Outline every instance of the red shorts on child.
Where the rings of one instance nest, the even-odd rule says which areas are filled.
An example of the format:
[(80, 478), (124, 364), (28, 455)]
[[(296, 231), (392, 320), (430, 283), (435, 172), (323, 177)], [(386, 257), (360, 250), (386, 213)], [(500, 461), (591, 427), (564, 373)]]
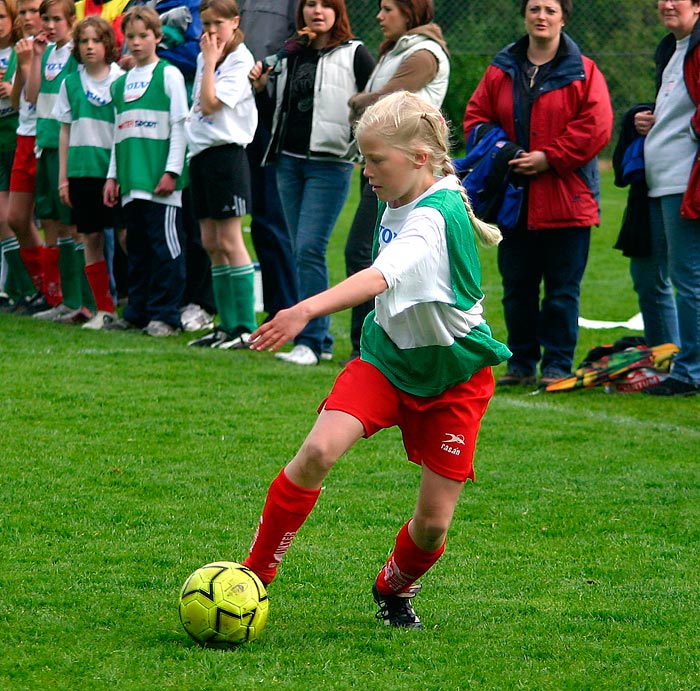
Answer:
[(35, 136), (17, 135), (16, 147), (10, 180), (10, 192), (24, 192), (35, 193), (36, 172), (37, 162), (34, 150), (35, 146)]
[(440, 475), (461, 482), (474, 479), (473, 460), (475, 445), (480, 423), (494, 391), (494, 381), (490, 367), (479, 370), (468, 381), (448, 389), (438, 396), (424, 397), (409, 394), (397, 388), (374, 366), (358, 358), (351, 361), (337, 378), (332, 390), (318, 409), (343, 411), (358, 419), (364, 427), (365, 437), (369, 437), (381, 429), (398, 426), (402, 432), (404, 445), (409, 460), (425, 467)]

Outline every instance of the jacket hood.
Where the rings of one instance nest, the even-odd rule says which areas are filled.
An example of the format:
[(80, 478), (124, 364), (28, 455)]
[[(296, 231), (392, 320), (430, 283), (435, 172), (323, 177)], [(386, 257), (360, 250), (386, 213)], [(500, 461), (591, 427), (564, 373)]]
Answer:
[(431, 23), (415, 27), (399, 38), (395, 43), (382, 44), (382, 48), (380, 51), (380, 56), (385, 53), (396, 48), (403, 50), (415, 42), (424, 38), (436, 41), (449, 57), (449, 52), (440, 26), (434, 23)]
[[(585, 79), (585, 71), (581, 52), (577, 44), (566, 34), (562, 32), (560, 44), (556, 57), (556, 63), (542, 91), (558, 89), (573, 81)], [(526, 35), (517, 41), (505, 47), (495, 57), (492, 64), (507, 73), (514, 79), (519, 69), (519, 65), (527, 59), (527, 48), (529, 37)]]

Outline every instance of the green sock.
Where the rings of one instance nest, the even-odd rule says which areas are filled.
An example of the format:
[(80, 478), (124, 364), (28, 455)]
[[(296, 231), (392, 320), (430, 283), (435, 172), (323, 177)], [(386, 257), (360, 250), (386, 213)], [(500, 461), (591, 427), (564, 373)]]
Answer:
[(75, 260), (80, 278), (81, 303), (92, 312), (96, 311), (96, 306), (93, 294), (85, 272), (85, 255), (83, 242), (75, 245)]
[(253, 263), (246, 265), (230, 267), (230, 278), (236, 316), (236, 325), (244, 328), (251, 333), (257, 328), (256, 316), (254, 307), (255, 303), (254, 288), (254, 268)]
[(59, 256), (59, 268), (61, 279), (61, 289), (63, 296), (63, 303), (72, 309), (79, 309), (82, 304), (82, 299), (80, 283), (76, 258), (75, 243), (72, 238), (59, 238), (58, 242)]
[(232, 283), (229, 277), (230, 267), (227, 265), (218, 265), (211, 267), (213, 291), (221, 328), (226, 331), (232, 332), (238, 324), (236, 320), (237, 316), (232, 287)]
[[(4, 259), (7, 263), (7, 268), (8, 272), (7, 283), (8, 293), (13, 300), (34, 295), (36, 291), (30, 275), (21, 257), (19, 244), (15, 236), (0, 240), (0, 247), (2, 251)], [(9, 291), (14, 291), (14, 294)]]

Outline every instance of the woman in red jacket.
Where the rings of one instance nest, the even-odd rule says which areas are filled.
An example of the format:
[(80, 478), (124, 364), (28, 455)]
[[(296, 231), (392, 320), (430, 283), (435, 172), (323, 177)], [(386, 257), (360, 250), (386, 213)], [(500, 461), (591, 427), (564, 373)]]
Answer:
[[(518, 222), (499, 247), (498, 261), (503, 283), (503, 302), (509, 347), (513, 353), (506, 374), (497, 382), (501, 385), (534, 385), (538, 363), (542, 372), (539, 382), (542, 387), (571, 372), (578, 332), (580, 286), (588, 256), (591, 226), (599, 223), (599, 175), (596, 156), (610, 140), (613, 121), (612, 109), (605, 79), (593, 61), (582, 55), (579, 48), (562, 30), (572, 11), (572, 0), (520, 0), (527, 36), (499, 51), (468, 103), (463, 124), (466, 138), (477, 124), (498, 123), (526, 152), (508, 163), (526, 187)], [(540, 303), (540, 283), (545, 289)]]

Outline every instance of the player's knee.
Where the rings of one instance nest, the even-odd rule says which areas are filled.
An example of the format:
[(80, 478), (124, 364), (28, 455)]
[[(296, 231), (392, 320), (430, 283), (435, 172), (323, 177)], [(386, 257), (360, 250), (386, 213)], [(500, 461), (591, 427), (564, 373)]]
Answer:
[(308, 466), (324, 473), (329, 471), (338, 459), (338, 455), (333, 448), (331, 441), (318, 436), (306, 440), (300, 450), (300, 454), (304, 463)]
[(418, 515), (414, 517), (412, 531), (414, 540), (419, 547), (427, 551), (432, 551), (441, 547), (446, 538), (449, 525), (449, 521), (442, 520), (439, 516), (422, 516)]

